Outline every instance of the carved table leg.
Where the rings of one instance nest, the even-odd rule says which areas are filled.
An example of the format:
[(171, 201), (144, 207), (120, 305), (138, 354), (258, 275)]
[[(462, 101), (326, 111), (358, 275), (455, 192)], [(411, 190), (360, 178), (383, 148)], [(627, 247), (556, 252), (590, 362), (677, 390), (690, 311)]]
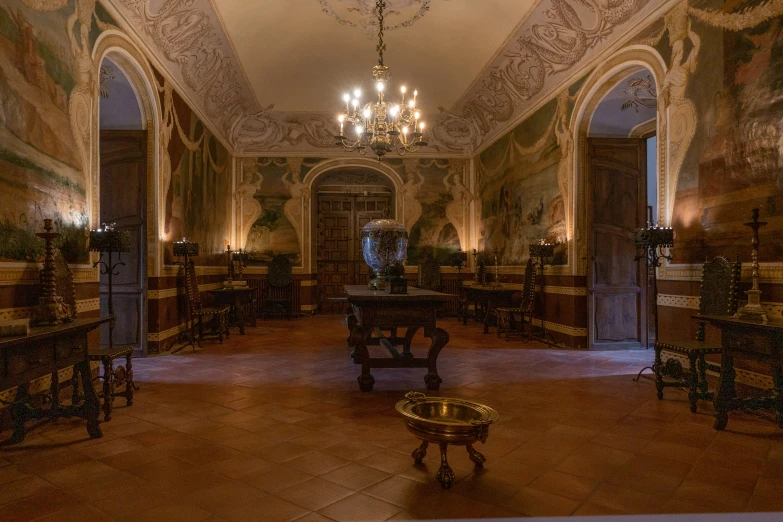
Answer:
[(237, 296), (234, 303), (235, 317), (237, 321), (239, 329), (240, 335), (245, 335), (245, 320), (243, 308), (242, 301), (239, 296)]
[(707, 363), (705, 359), (705, 355), (703, 352), (699, 352), (698, 358), (699, 370), (699, 390), (703, 399), (707, 400), (711, 400), (713, 395), (711, 391), (710, 393), (708, 387), (707, 375)]
[(111, 421), (115, 388), (115, 379), (113, 367), (113, 361), (111, 357), (103, 356), (102, 361), (104, 370), (103, 383), (103, 401), (104, 422)]
[(126, 356), (126, 386), (124, 394), (125, 396), (127, 406), (132, 406), (133, 404), (134, 390), (137, 389), (133, 379), (132, 358), (132, 353), (128, 353)]
[(444, 330), (439, 328), (425, 330), (424, 335), (432, 340), (431, 345), (428, 351), (428, 372), (425, 378), (425, 383), (428, 390), (438, 390), (442, 380), (439, 376), (437, 370), (437, 359), (440, 352), (449, 340), (449, 334)]
[(409, 327), (406, 331), (405, 337), (404, 338), (403, 351), (400, 357), (404, 364), (409, 364), (413, 361), (414, 357), (410, 350), (413, 338), (420, 327)]
[(84, 395), (84, 402), (81, 407), (82, 413), (87, 422), (87, 431), (91, 438), (102, 438), (102, 433), (99, 424), (100, 403), (93, 386), (91, 376), (89, 361), (83, 361), (78, 364), (82, 382)]
[(455, 477), (453, 470), (450, 467), (447, 461), (447, 452), (448, 444), (444, 443), (439, 443), (441, 455), (441, 464), (436, 476), (437, 480), (441, 483), (444, 489), (450, 489)]
[(690, 411), (695, 414), (697, 410), (698, 388), (698, 384), (697, 355), (695, 352), (691, 351), (688, 355), (690, 368), (688, 377), (689, 383), (689, 390), (688, 395), (690, 406)]
[(75, 364), (73, 367), (73, 373), (71, 381), (72, 389), (72, 395), (71, 404), (75, 406), (79, 401), (79, 394), (78, 390), (79, 380), (79, 375), (78, 368)]
[(411, 456), (414, 460), (416, 464), (421, 464), (422, 460), (425, 458), (428, 446), (428, 441), (422, 441), (421, 445), (417, 449), (413, 451)]
[(735, 389), (735, 374), (733, 362), (733, 356), (724, 353), (721, 357), (721, 368), (719, 386), (714, 400), (715, 414), (716, 419), (713, 427), (717, 430), (722, 430), (726, 427), (728, 420), (728, 414), (730, 403), (736, 394)]
[(492, 307), (492, 303), (490, 299), (487, 299), (485, 304), (486, 306), (486, 311), (484, 319), (484, 324), (483, 333), (485, 334), (489, 333), (489, 323), (491, 312)]
[(12, 435), (5, 444), (15, 444), (23, 442), (25, 438), (25, 428), (24, 424), (27, 418), (27, 414), (28, 408), (26, 404), (29, 399), (29, 394), (28, 383), (18, 385), (16, 392), (15, 399), (10, 408), (11, 416), (13, 423), (13, 431)]
[(772, 369), (773, 382), (776, 394), (775, 399), (774, 408), (776, 412), (779, 427), (783, 428), (783, 368), (779, 365), (774, 365)]
[(346, 314), (346, 324), (349, 330), (349, 334), (346, 340), (348, 347), (353, 348), (353, 349), (350, 355), (355, 365), (361, 363), (356, 356), (355, 348), (352, 339), (353, 332), (354, 328), (358, 325), (358, 320), (353, 313)]
[(362, 366), (361, 375), (357, 378), (361, 392), (368, 392), (372, 391), (375, 380), (370, 371), (370, 358), (369, 351), (366, 344), (367, 339), (372, 332), (372, 328), (362, 326), (358, 326), (353, 329), (351, 339), (354, 349), (354, 362), (358, 359)]
[(664, 382), (663, 381), (663, 364), (661, 355), (662, 351), (662, 347), (655, 345), (654, 349), (655, 353), (655, 357), (654, 362), (653, 369), (655, 373), (656, 380), (656, 384), (657, 396), (659, 400), (663, 399)]
[(478, 467), (482, 467), (486, 459), (481, 453), (475, 450), (473, 446), (469, 444), (466, 447), (470, 460)]

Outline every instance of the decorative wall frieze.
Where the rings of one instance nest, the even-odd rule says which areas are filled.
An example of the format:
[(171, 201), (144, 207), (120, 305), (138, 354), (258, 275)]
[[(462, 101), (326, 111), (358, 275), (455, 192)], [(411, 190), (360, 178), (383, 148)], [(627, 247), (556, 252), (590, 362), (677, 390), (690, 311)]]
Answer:
[[(702, 272), (702, 264), (672, 264), (666, 263), (659, 268), (659, 280), (684, 281), (700, 281)], [(759, 279), (761, 283), (778, 284), (783, 284), (783, 263), (759, 263)], [(752, 269), (749, 263), (743, 263), (741, 273), (741, 280), (750, 282)]]
[(172, 337), (179, 334), (187, 329), (189, 322), (186, 322), (181, 324), (160, 332), (151, 332), (147, 334), (147, 340), (150, 342), (158, 342), (163, 341)]
[[(51, 387), (51, 375), (47, 375), (33, 380), (28, 384), (28, 394), (36, 394), (49, 391)], [(9, 404), (14, 401), (16, 393), (16, 387), (6, 390), (0, 390), (0, 411)], [(73, 376), (73, 366), (58, 370), (58, 382), (62, 383), (70, 381)], [(90, 368), (94, 376), (102, 363), (98, 361), (90, 361)], [(65, 405), (69, 404), (69, 399), (62, 401)]]
[[(198, 276), (223, 275), (227, 275), (227, 267), (221, 266), (195, 266), (196, 274)], [(182, 267), (178, 265), (164, 265), (161, 276), (166, 277), (175, 277), (185, 275), (182, 271)]]
[(313, 279), (309, 280), (304, 280), (300, 281), (300, 286), (305, 287), (310, 287), (317, 286), (318, 282), (317, 280)]
[(659, 294), (657, 300), (657, 305), (662, 306), (690, 309), (699, 310), (700, 297), (696, 296), (676, 295), (663, 294)]
[(587, 287), (578, 287), (556, 286), (544, 285), (544, 293), (578, 296), (587, 296)]
[[(573, 337), (586, 337), (588, 333), (587, 328), (579, 328), (548, 321), (544, 321), (547, 330), (554, 331)], [(542, 320), (534, 318), (532, 320), (532, 324), (538, 327), (542, 327)]]

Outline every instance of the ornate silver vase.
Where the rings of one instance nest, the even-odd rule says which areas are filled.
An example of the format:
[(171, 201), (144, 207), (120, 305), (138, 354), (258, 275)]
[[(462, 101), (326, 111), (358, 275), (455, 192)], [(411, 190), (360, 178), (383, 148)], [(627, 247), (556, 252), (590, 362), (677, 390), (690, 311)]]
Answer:
[(392, 263), (396, 262), (403, 263), (407, 255), (408, 233), (402, 224), (391, 219), (377, 219), (370, 222), (363, 227), (361, 234), (363, 255), (365, 261), (375, 273), (369, 284), (369, 288), (379, 290), (385, 289), (385, 276), (386, 268)]

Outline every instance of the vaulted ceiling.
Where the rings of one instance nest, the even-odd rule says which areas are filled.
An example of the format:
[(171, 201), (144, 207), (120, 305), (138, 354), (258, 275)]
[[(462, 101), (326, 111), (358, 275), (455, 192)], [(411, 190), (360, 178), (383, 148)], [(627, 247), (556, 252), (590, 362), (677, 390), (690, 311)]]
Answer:
[[(339, 153), (332, 140), (343, 91), (359, 86), (371, 88), (370, 70), (376, 62), (377, 25), (374, 0), (107, 0), (123, 29), (135, 34), (220, 137), (238, 154), (326, 154)], [(569, 80), (601, 52), (611, 48), (660, 3), (656, 0), (388, 0), (384, 25), (385, 63), (392, 69), (392, 85), (419, 89), (419, 100), (429, 128), (427, 154), (470, 155), (516, 123), (521, 116)]]

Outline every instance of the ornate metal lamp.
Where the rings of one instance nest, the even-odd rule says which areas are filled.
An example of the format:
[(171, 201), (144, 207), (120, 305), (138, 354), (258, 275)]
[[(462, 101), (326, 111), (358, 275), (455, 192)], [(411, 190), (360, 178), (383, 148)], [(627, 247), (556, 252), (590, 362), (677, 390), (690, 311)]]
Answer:
[(760, 319), (764, 323), (768, 322), (768, 318), (760, 303), (761, 292), (759, 288), (759, 268), (758, 257), (759, 237), (758, 232), (761, 227), (767, 225), (767, 222), (759, 222), (759, 208), (752, 209), (752, 221), (744, 224), (753, 230), (752, 249), (752, 285), (751, 289), (745, 292), (748, 297), (748, 301), (746, 305), (741, 308), (736, 312), (735, 317), (745, 319)]
[(75, 310), (71, 310), (70, 305), (66, 304), (62, 296), (57, 295), (54, 240), (60, 236), (58, 232), (53, 232), (52, 219), (44, 219), (44, 231), (35, 235), (45, 240), (45, 252), (44, 265), (40, 272), (40, 278), (42, 285), (42, 290), (37, 306), (33, 311), (31, 323), (36, 324), (53, 325), (71, 321)]
[[(108, 276), (108, 310), (111, 320), (109, 323), (109, 347), (113, 349), (113, 331), (115, 324), (115, 320), (113, 308), (113, 276), (120, 274), (115, 268), (125, 264), (121, 259), (121, 252), (129, 252), (130, 248), (130, 235), (128, 231), (122, 231), (116, 230), (110, 225), (103, 224), (100, 229), (90, 230), (90, 250), (100, 253), (99, 260), (94, 263), (93, 266), (100, 266), (100, 273)], [(118, 258), (117, 262), (113, 262), (112, 257), (112, 253), (118, 253)], [(105, 252), (107, 255), (107, 261), (102, 260)]]
[[(672, 257), (664, 252), (664, 249), (673, 247), (673, 229), (670, 227), (661, 227), (648, 221), (647, 226), (637, 231), (635, 237), (637, 253), (634, 259), (638, 261), (644, 258), (646, 267), (645, 274), (649, 274), (649, 268), (653, 266), (652, 283), (652, 301), (654, 321), (654, 328), (655, 340), (659, 339), (658, 330), (658, 319), (657, 300), (658, 296), (657, 281), (657, 268), (661, 266), (661, 260), (664, 259), (671, 261)], [(644, 367), (633, 381), (638, 382), (641, 375), (644, 370), (653, 367)]]
[[(349, 93), (344, 94), (345, 112), (337, 116), (340, 123), (340, 134), (335, 137), (337, 146), (342, 146), (347, 152), (357, 151), (363, 155), (369, 147), (380, 161), (385, 154), (395, 151), (400, 155), (418, 150), (422, 146), (428, 145), (423, 139), (424, 123), (419, 121), (421, 115), (416, 106), (417, 91), (413, 90), (413, 97), (405, 102), (406, 86), (401, 87), (401, 99), (398, 104), (387, 102), (383, 96), (391, 74), (388, 67), (384, 65), (383, 53), (387, 49), (383, 40), (384, 18), (387, 9), (385, 0), (377, 0), (375, 10), (378, 16), (379, 40), (376, 49), (379, 55), (378, 65), (374, 66), (372, 74), (379, 101), (367, 103), (361, 107), (361, 89), (353, 90), (353, 96)], [(355, 138), (348, 138), (344, 132), (346, 124), (355, 128)]]
[(188, 241), (186, 237), (179, 241), (173, 243), (173, 255), (177, 257), (184, 257), (184, 264), (188, 263), (191, 257), (199, 256), (199, 244), (197, 243)]

